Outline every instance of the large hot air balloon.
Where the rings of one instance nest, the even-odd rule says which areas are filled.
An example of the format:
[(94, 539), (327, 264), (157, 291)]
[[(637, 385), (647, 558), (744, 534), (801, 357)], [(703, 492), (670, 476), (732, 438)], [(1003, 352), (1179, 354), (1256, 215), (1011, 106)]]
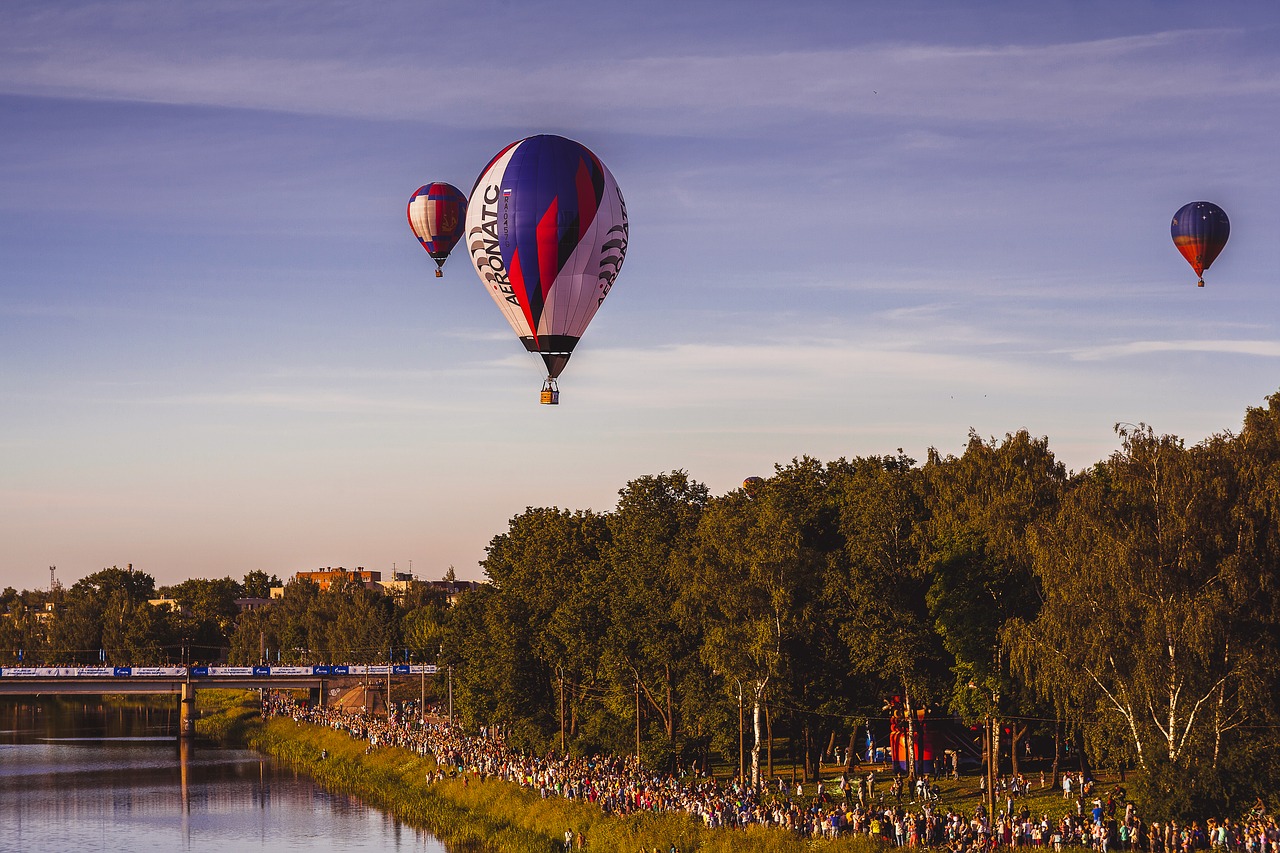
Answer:
[(540, 354), (548, 370), (540, 402), (558, 404), (557, 380), (584, 331), (612, 287), (627, 252), (628, 222), (625, 203), (612, 175), (595, 154), (577, 142), (555, 135), (536, 135), (514, 142), (500, 151), (481, 172), (471, 194), (466, 221), (466, 240), (471, 259), (480, 279), (528, 351)]
[(423, 247), (437, 264), (436, 277), (443, 277), (442, 268), (450, 252), (463, 234), (467, 200), (461, 190), (447, 183), (435, 182), (423, 186), (416, 190), (408, 202), (407, 213), (409, 224)]
[(1226, 213), (1214, 203), (1203, 201), (1187, 203), (1175, 213), (1171, 227), (1172, 238), (1175, 245), (1194, 270), (1199, 278), (1198, 286), (1204, 287), (1203, 272), (1208, 269), (1227, 243), (1230, 231), (1230, 224)]

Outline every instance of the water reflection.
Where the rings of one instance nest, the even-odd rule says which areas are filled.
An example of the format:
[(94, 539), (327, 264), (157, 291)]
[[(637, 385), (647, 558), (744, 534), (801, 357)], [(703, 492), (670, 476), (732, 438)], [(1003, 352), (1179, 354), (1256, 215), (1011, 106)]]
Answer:
[(443, 852), (445, 848), (435, 839), (411, 829), (349, 797), (329, 794), (302, 777), (252, 752), (181, 744), (176, 740), (177, 710), (108, 708), (85, 703), (2, 702), (0, 714), (0, 851), (217, 851), (411, 851)]

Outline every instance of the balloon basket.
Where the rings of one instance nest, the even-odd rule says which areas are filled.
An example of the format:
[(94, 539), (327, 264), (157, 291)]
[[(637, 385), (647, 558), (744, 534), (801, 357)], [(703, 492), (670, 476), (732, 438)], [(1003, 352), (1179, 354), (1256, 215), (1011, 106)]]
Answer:
[(1201, 278), (1198, 282), (1197, 287), (1205, 287), (1204, 282)]
[(440, 278), (444, 277), (443, 276), (442, 270), (438, 268), (435, 272), (435, 277)]
[(559, 401), (559, 392), (557, 383), (554, 379), (548, 378), (543, 384), (540, 397), (540, 403), (544, 405), (558, 405)]

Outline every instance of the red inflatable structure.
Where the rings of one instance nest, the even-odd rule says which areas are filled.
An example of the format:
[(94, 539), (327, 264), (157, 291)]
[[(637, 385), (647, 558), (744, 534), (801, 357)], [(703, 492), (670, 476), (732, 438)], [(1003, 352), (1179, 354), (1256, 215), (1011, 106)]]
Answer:
[[(933, 773), (936, 748), (935, 738), (930, 726), (926, 709), (912, 709), (914, 720), (910, 728), (914, 746), (915, 771), (923, 773)], [(899, 697), (895, 697), (889, 704), (890, 718), (890, 737), (891, 759), (895, 768), (907, 771), (910, 767), (908, 753), (908, 719)]]

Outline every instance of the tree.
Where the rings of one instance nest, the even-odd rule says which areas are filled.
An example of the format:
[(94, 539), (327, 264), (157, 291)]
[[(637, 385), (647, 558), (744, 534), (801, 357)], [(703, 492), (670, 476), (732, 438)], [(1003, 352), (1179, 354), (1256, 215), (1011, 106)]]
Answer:
[(250, 665), (262, 663), (264, 656), (264, 650), (271, 627), (267, 610), (252, 610), (241, 614), (229, 639), (228, 662), (233, 665)]
[(838, 630), (844, 616), (836, 593), (843, 568), (846, 543), (840, 523), (840, 483), (853, 467), (842, 458), (825, 465), (812, 457), (801, 457), (775, 469), (775, 474), (757, 488), (752, 503), (757, 501), (792, 520), (799, 535), (799, 558), (793, 570), (794, 630), (783, 640), (784, 669), (770, 690), (770, 699), (780, 712), (765, 718), (768, 725), (775, 717), (788, 728), (801, 753), (803, 779), (808, 780), (820, 775), (823, 752), (833, 748), (838, 728), (847, 728), (851, 737), (858, 720), (857, 709), (865, 705), (857, 684), (851, 677), (852, 664)]
[(807, 490), (796, 485), (796, 481), (807, 481), (810, 496), (821, 492), (826, 477), (820, 463), (807, 457), (778, 470), (774, 479), (753, 491), (754, 497), (740, 491), (710, 502), (703, 513), (691, 555), (682, 608), (702, 626), (701, 659), (729, 685), (736, 686), (750, 703), (752, 720), (751, 779), (754, 785), (760, 778), (760, 753), (764, 738), (764, 705), (771, 682), (787, 680), (797, 664), (796, 653), (816, 628), (814, 603), (820, 596), (824, 557), (805, 534), (827, 529), (819, 524), (807, 532), (802, 517), (796, 514), (796, 500)]
[(53, 662), (48, 658), (48, 630), (45, 622), (39, 617), (43, 615), (42, 603), (25, 591), (10, 602), (6, 616), (0, 619), (0, 661), (5, 665), (31, 664), (43, 661)]
[(415, 608), (406, 613), (402, 621), (404, 643), (415, 660), (433, 662), (440, 659), (448, 630), (449, 608), (439, 601), (433, 601)]
[[(900, 452), (896, 455), (853, 460), (840, 483), (840, 525), (846, 544), (842, 571), (833, 578), (832, 587), (844, 610), (838, 633), (847, 647), (852, 673), (862, 680), (868, 693), (882, 700), (899, 694), (906, 724), (906, 755), (914, 758), (916, 751), (914, 724), (917, 709), (925, 707), (937, 692), (941, 673), (945, 671), (946, 657), (931, 626), (925, 600), (928, 578), (920, 563), (920, 532), (925, 516), (919, 472), (911, 459)], [(915, 776), (915, 760), (908, 760), (908, 774)]]
[(48, 647), (45, 661), (50, 664), (66, 664), (73, 663), (86, 664), (97, 663), (102, 645), (102, 605), (85, 596), (68, 595), (50, 622)]
[(357, 581), (336, 581), (320, 595), (318, 602), (331, 610), (325, 647), (341, 659), (356, 662), (373, 663), (390, 661), (399, 636), (394, 601), (382, 592), (366, 588)]
[(752, 782), (758, 781), (759, 753), (761, 742), (760, 711), (769, 682), (781, 672), (783, 622), (790, 624), (791, 611), (784, 582), (789, 545), (795, 544), (795, 535), (784, 527), (764, 534), (755, 508), (747, 505), (745, 495), (733, 495), (711, 503), (704, 513), (692, 559), (684, 609), (694, 613), (703, 633), (702, 660), (729, 686), (736, 685), (740, 696), (744, 692), (753, 709)]
[(103, 600), (112, 593), (118, 591), (123, 593), (133, 602), (143, 601), (156, 597), (155, 581), (152, 576), (144, 572), (112, 566), (101, 570), (85, 577), (75, 583), (67, 593), (73, 597)]
[[(1056, 512), (1066, 483), (1066, 470), (1049, 449), (1047, 438), (1033, 438), (1024, 430), (985, 442), (973, 431), (962, 457), (942, 459), (933, 452), (922, 472), (928, 520), (921, 560), (931, 581), (927, 597), (930, 616), (946, 650), (954, 657), (951, 707), (971, 722), (994, 714), (991, 731), (997, 733), (1002, 711), (1036, 718), (1045, 715), (1030, 692), (1010, 676), (1000, 642), (1000, 631), (1011, 618), (1032, 619), (1039, 605), (1038, 583), (1034, 571), (1030, 533)], [(1012, 771), (1018, 773), (1018, 744), (1029, 728), (1026, 720), (1010, 720)], [(994, 748), (990, 760), (999, 761), (998, 735), (987, 734)]]
[(255, 598), (269, 598), (271, 588), (284, 586), (279, 578), (273, 574), (269, 576), (264, 570), (254, 570), (247, 573), (243, 578), (242, 593), (244, 597)]
[[(566, 614), (572, 623), (592, 616), (594, 600), (601, 599), (606, 609), (607, 629), (601, 633), (609, 663), (630, 671), (649, 709), (659, 717), (667, 749), (675, 749), (679, 698), (675, 693), (696, 650), (697, 633), (680, 630), (676, 605), (679, 595), (679, 577), (674, 558), (690, 547), (709, 494), (706, 486), (690, 479), (683, 470), (633, 479), (620, 491), (617, 509), (607, 517), (611, 545), (604, 568), (606, 574), (581, 587), (586, 595)], [(580, 645), (569, 640), (565, 647)]]
[(152, 606), (146, 602), (134, 602), (121, 589), (112, 592), (102, 612), (102, 634), (101, 643), (107, 661), (140, 665), (155, 665), (172, 661), (182, 662), (182, 648), (171, 611), (166, 608)]
[(1247, 697), (1260, 691), (1259, 665), (1273, 631), (1258, 634), (1246, 615), (1258, 611), (1258, 600), (1275, 569), (1263, 570), (1239, 548), (1243, 538), (1239, 514), (1232, 511), (1240, 493), (1230, 440), (1219, 436), (1189, 450), (1180, 439), (1141, 426), (1118, 428), (1123, 448), (1085, 475), (1067, 496), (1056, 520), (1036, 537), (1036, 566), (1044, 592), (1044, 603), (1034, 620), (1012, 623), (1007, 633), (1018, 668), (1048, 694), (1072, 693), (1085, 698), (1099, 720), (1088, 732), (1095, 743), (1119, 742), (1144, 768), (1160, 764), (1189, 776), (1192, 768), (1217, 767), (1222, 739), (1250, 717)]
[[(241, 661), (247, 663), (278, 661), (303, 662), (304, 657), (317, 661), (347, 662), (346, 647), (330, 645), (334, 635), (328, 630), (335, 616), (334, 609), (335, 599), (323, 597), (319, 586), (308, 578), (294, 580), (285, 585), (282, 596), (264, 611), (255, 611), (260, 616), (251, 620), (241, 620), (233, 646), (250, 657)], [(253, 623), (257, 623), (257, 633), (244, 634)]]
[(483, 585), (458, 601), (450, 620), (442, 663), (453, 667), (455, 704), (458, 714), (468, 725), (505, 723), (508, 728), (508, 740), (514, 745), (543, 747), (547, 739), (546, 708), (544, 703), (536, 701), (546, 688), (541, 673), (529, 665), (530, 656), (524, 636), (525, 627), (512, 622), (510, 610), (499, 601), (500, 593), (491, 585)]
[(583, 563), (577, 578), (563, 587), (563, 601), (551, 614), (543, 630), (544, 648), (554, 668), (552, 688), (558, 695), (553, 698), (562, 742), (556, 745), (567, 751), (577, 748), (589, 752), (605, 749), (618, 750), (623, 742), (621, 720), (623, 709), (630, 710), (630, 704), (619, 700), (617, 694), (621, 688), (620, 659), (606, 651), (609, 622), (610, 577), (605, 559)]
[[(48, 654), (57, 662), (95, 664), (104, 650), (110, 652), (111, 660), (129, 664), (128, 655), (134, 644), (122, 639), (133, 628), (128, 623), (136, 617), (137, 607), (156, 595), (154, 578), (143, 572), (112, 567), (94, 573), (76, 582), (64, 595), (50, 622)], [(106, 648), (108, 639), (112, 648)]]
[[(592, 637), (567, 631), (565, 627), (589, 627), (597, 623), (590, 619), (579, 620), (576, 610), (584, 594), (599, 597), (604, 593), (597, 584), (584, 589), (583, 585), (601, 565), (609, 542), (607, 523), (602, 515), (587, 511), (570, 512), (553, 508), (530, 508), (510, 521), (508, 531), (492, 538), (482, 565), (491, 582), (484, 590), (485, 610), (460, 606), (474, 595), (463, 596), (454, 615), (452, 635), (461, 649), (475, 649), (478, 638), (491, 645), (483, 662), (466, 657), (466, 665), (455, 673), (466, 713), (475, 714), (485, 709), (503, 716), (487, 718), (519, 724), (513, 732), (519, 742), (544, 749), (558, 730), (559, 684), (556, 672), (570, 656), (586, 659), (579, 649), (591, 647)], [(498, 675), (499, 666), (513, 668), (511, 672)]]
[(221, 579), (192, 578), (176, 585), (162, 588), (160, 592), (180, 603), (180, 614), (173, 620), (173, 627), (187, 647), (189, 660), (220, 660), (230, 645), (230, 637), (240, 612), (235, 600), (243, 595), (243, 587), (229, 576)]

